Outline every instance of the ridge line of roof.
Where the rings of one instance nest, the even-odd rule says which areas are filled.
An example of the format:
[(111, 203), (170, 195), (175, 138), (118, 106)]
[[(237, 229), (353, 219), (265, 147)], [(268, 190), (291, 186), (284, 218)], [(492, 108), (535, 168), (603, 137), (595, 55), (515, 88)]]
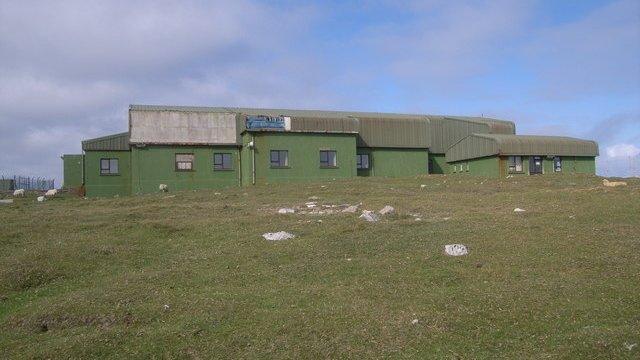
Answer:
[(350, 117), (382, 116), (386, 115), (391, 116), (397, 116), (423, 118), (427, 120), (433, 120), (430, 118), (439, 118), (480, 123), (493, 122), (513, 123), (514, 121), (491, 118), (451, 115), (426, 114), (406, 113), (378, 112), (373, 112), (349, 110), (329, 110), (307, 109), (262, 108), (236, 107), (193, 106), (167, 105), (129, 104), (129, 110), (152, 111), (192, 111), (196, 112), (217, 111), (237, 112), (241, 113), (246, 110), (261, 111), (270, 111), (297, 112), (313, 114), (330, 114), (345, 117)]
[(89, 142), (94, 141), (106, 140), (107, 139), (125, 135), (127, 135), (130, 133), (127, 131), (125, 132), (123, 132), (107, 135), (95, 138), (85, 139), (87, 140), (82, 140), (81, 143)]

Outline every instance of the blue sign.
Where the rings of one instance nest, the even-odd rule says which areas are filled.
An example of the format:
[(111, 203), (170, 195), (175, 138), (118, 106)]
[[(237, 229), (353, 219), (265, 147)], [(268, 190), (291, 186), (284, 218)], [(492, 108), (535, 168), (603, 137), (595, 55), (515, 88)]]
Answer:
[(285, 117), (281, 116), (271, 116), (260, 115), (256, 116), (247, 116), (246, 121), (246, 129), (276, 129), (287, 130), (287, 122)]

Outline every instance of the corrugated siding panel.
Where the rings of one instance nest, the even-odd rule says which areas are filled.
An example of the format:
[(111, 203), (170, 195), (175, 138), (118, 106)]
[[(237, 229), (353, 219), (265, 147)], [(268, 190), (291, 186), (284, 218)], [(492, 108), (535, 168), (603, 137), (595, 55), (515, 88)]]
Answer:
[(380, 118), (369, 118), (359, 117), (360, 125), (358, 140), (358, 146), (365, 147), (386, 147), (409, 148), (426, 148), (430, 147), (430, 137), (429, 120), (425, 118), (402, 119), (404, 120)]
[(82, 149), (85, 151), (125, 151), (130, 150), (129, 139), (129, 132), (123, 133), (82, 141)]
[(296, 131), (325, 132), (338, 132), (355, 133), (359, 131), (359, 121), (354, 118), (324, 118), (302, 117), (292, 117), (291, 122), (291, 130)]
[(445, 153), (449, 147), (471, 134), (476, 133), (489, 133), (490, 130), (488, 125), (486, 124), (458, 119), (442, 117), (443, 118), (431, 118), (431, 147), (430, 151), (434, 153)]
[(475, 134), (468, 137), (451, 147), (446, 154), (446, 161), (449, 162), (482, 157), (496, 154), (509, 155), (573, 156), (582, 156), (593, 157), (598, 155), (599, 151), (597, 143), (593, 141), (564, 137), (534, 136), (491, 134)]
[(472, 135), (467, 137), (451, 147), (449, 149), (446, 153), (445, 158), (447, 162), (451, 162), (494, 155), (499, 153), (498, 145), (495, 140)]

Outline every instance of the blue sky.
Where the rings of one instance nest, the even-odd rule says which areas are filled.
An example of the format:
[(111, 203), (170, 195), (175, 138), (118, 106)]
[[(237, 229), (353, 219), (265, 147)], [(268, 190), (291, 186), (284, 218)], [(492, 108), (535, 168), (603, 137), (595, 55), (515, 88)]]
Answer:
[(633, 0), (611, 1), (438, 1), (265, 1), (238, 0), (232, 1), (12, 1), (0, 2), (0, 175), (20, 174), (61, 178), (60, 154), (80, 152), (80, 139), (127, 130), (126, 110), (130, 103), (218, 106), (277, 107), (489, 116), (516, 121), (518, 134), (553, 134), (595, 139), (600, 143), (599, 174), (623, 176), (640, 175), (640, 2)]

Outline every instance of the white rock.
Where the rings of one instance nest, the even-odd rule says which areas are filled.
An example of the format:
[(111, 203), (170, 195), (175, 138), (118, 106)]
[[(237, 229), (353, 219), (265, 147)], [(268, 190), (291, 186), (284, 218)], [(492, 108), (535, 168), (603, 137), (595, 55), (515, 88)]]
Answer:
[(358, 205), (351, 205), (342, 210), (343, 213), (355, 213), (358, 209)]
[(422, 189), (426, 188), (428, 186), (425, 184), (421, 184), (420, 187)]
[(320, 199), (316, 196), (312, 196), (307, 199), (311, 200), (316, 200)]
[(419, 320), (417, 319), (413, 319), (411, 322), (412, 325), (414, 325), (418, 324)]
[(622, 181), (610, 181), (607, 179), (603, 179), (602, 181), (604, 186), (608, 187), (627, 186), (627, 183)]
[(159, 191), (163, 192), (167, 192), (168, 190), (168, 185), (166, 184), (159, 184), (159, 188), (158, 186)]
[(420, 221), (423, 220), (419, 217), (417, 217), (413, 220), (418, 221)]
[(386, 205), (386, 206), (382, 208), (379, 212), (379, 214), (384, 215), (391, 214), (395, 212), (395, 210), (392, 206)]
[(466, 246), (461, 244), (448, 244), (450, 245), (445, 245), (445, 252), (447, 255), (454, 256), (461, 256), (466, 255), (468, 254), (468, 250)]
[(0, 205), (2, 205), (7, 204), (5, 205), (11, 204), (13, 203), (13, 199), (3, 199), (1, 200), (0, 201)]
[(637, 346), (637, 343), (629, 344), (626, 342), (625, 341), (624, 346), (625, 346), (627, 350), (631, 351), (633, 348)]
[(222, 194), (218, 192), (215, 192), (214, 195), (217, 196)]
[(519, 208), (515, 208), (513, 211), (517, 213), (523, 212), (527, 211), (526, 210)]
[(45, 200), (45, 196), (38, 196), (37, 199), (38, 202), (44, 202)]
[(278, 231), (280, 232), (270, 233), (266, 233), (262, 235), (266, 240), (273, 241), (277, 241), (289, 239), (296, 237), (292, 234), (284, 231)]
[(166, 303), (163, 307), (165, 311), (170, 309), (170, 306), (167, 304)]
[(370, 222), (375, 222), (379, 220), (379, 218), (377, 214), (376, 214), (372, 211), (364, 210), (360, 216), (358, 217)]
[(315, 208), (317, 205), (317, 203), (315, 202), (306, 202), (305, 205), (307, 208)]
[(280, 208), (278, 211), (279, 214), (286, 214), (295, 213), (295, 210), (291, 208)]

